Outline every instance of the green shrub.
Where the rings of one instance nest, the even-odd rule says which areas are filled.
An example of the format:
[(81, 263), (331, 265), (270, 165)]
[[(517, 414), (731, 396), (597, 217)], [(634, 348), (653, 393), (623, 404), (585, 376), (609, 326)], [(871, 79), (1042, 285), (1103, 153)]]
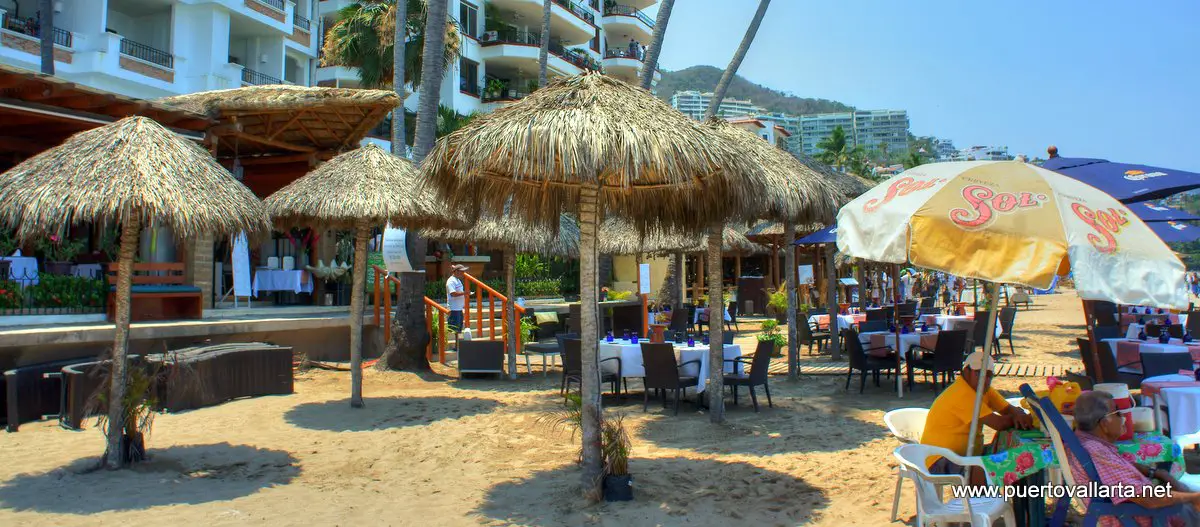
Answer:
[(47, 308), (81, 308), (85, 307), (98, 308), (102, 306), (106, 290), (105, 284), (103, 280), (72, 276), (63, 276), (44, 274), (39, 276), (39, 283), (28, 287), (26, 292), (32, 300), (34, 307)]
[(0, 283), (0, 309), (17, 309), (22, 307), (24, 296), (22, 288), (17, 282), (3, 279)]
[(561, 284), (560, 280), (554, 279), (543, 279), (539, 280), (532, 280), (518, 281), (516, 285), (516, 291), (518, 296), (525, 297), (552, 297), (561, 295)]

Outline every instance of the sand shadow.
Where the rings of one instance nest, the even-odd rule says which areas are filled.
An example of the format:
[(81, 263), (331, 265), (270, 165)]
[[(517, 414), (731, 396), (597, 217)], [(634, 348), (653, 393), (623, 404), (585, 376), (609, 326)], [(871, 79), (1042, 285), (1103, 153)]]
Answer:
[(629, 463), (634, 479), (634, 501), (601, 504), (589, 507), (582, 498), (579, 490), (580, 470), (573, 465), (536, 473), (527, 478), (497, 485), (488, 490), (484, 503), (475, 513), (505, 524), (548, 526), (596, 524), (609, 525), (680, 525), (688, 522), (688, 517), (711, 519), (710, 524), (800, 524), (812, 519), (815, 512), (828, 506), (829, 500), (823, 491), (798, 478), (745, 463), (683, 458), (632, 458)]
[[(664, 411), (656, 418), (647, 420), (638, 433), (639, 440), (651, 442), (660, 447), (684, 449), (703, 453), (722, 454), (742, 453), (758, 455), (771, 455), (785, 453), (851, 451), (872, 441), (889, 436), (888, 430), (882, 425), (864, 421), (845, 415), (841, 412), (793, 401), (780, 405), (782, 397), (775, 400), (775, 408), (767, 408), (765, 398), (760, 394), (760, 413), (754, 413), (747, 400), (735, 408), (729, 400), (726, 404), (726, 425), (717, 427), (711, 423), (707, 413), (681, 411), (678, 417)], [(650, 412), (654, 412), (653, 401)]]
[(160, 506), (225, 501), (247, 496), (266, 488), (286, 484), (299, 474), (298, 461), (285, 451), (222, 443), (218, 444), (180, 446), (149, 450), (150, 459), (125, 470), (95, 470), (98, 460), (96, 456), (81, 458), (63, 467), (46, 472), (18, 475), (0, 486), (0, 507), (18, 510), (73, 514), (91, 514), (110, 511), (137, 510)]
[(490, 412), (502, 404), (492, 399), (438, 397), (389, 397), (373, 398), (367, 397), (362, 408), (351, 408), (348, 399), (302, 404), (290, 409), (283, 418), (294, 426), (308, 429), (340, 432), (351, 431), (367, 431), (425, 425), (444, 419), (452, 419)]

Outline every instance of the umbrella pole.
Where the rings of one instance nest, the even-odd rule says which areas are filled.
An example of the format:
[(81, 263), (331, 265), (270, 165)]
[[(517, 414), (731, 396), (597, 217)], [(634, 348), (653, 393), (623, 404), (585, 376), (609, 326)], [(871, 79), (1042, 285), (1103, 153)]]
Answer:
[[(784, 281), (786, 285), (787, 317), (787, 351), (788, 379), (793, 381), (797, 379), (798, 369), (797, 353), (799, 348), (797, 332), (798, 316), (797, 318), (796, 271), (795, 257), (796, 245), (791, 245), (785, 249)], [(784, 227), (785, 239), (795, 241), (795, 226), (789, 221), (784, 221)]]
[(896, 363), (897, 369), (896, 373), (898, 396), (903, 397), (904, 393), (903, 388), (902, 361), (903, 349), (901, 338), (901, 327), (899, 309), (899, 297), (898, 282), (899, 264), (893, 264), (892, 269), (893, 273), (891, 283), (892, 283), (893, 309), (893, 320), (895, 331), (896, 357)]
[[(979, 384), (981, 385), (984, 378), (982, 373), (990, 370), (991, 364), (993, 338), (997, 316), (997, 309), (990, 309), (988, 319), (984, 348), (983, 368), (979, 373)], [(979, 416), (984, 391), (977, 384), (966, 456), (970, 457), (976, 454), (973, 450), (977, 434)], [(995, 284), (990, 294), (990, 300), (993, 306), (998, 302), (999, 290), (999, 284)]]

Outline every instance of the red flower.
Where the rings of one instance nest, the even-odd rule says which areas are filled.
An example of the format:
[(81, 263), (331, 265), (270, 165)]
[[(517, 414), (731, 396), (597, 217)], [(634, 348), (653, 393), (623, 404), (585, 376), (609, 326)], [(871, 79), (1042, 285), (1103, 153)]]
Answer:
[(1144, 460), (1145, 459), (1156, 457), (1162, 453), (1162, 445), (1155, 443), (1145, 443), (1140, 446), (1137, 455), (1137, 457)]
[(1016, 459), (1016, 466), (1017, 470), (1023, 472), (1034, 466), (1034, 456), (1029, 452), (1022, 452)]
[(1011, 485), (1015, 483), (1019, 479), (1018, 475), (1014, 472), (1006, 472), (1003, 478), (1004, 485)]
[(1123, 457), (1123, 458), (1131, 463), (1137, 462), (1136, 461), (1136, 459), (1133, 454), (1123, 452), (1119, 454)]
[(56, 235), (51, 235), (49, 238), (51, 242), (55, 243), (59, 243), (60, 242), (60, 238)]

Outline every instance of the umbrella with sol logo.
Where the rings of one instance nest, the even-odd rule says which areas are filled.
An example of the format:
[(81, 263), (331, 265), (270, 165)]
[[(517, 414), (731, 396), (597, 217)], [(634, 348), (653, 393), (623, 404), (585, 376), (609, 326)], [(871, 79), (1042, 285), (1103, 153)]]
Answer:
[[(1188, 301), (1184, 287), (1184, 264), (1134, 213), (1111, 196), (1069, 177), (1018, 161), (977, 161), (927, 164), (910, 169), (880, 184), (840, 209), (838, 217), (838, 250), (855, 257), (898, 264), (907, 263), (964, 277), (1003, 283), (1020, 284), (1040, 289), (1048, 288), (1056, 276), (1072, 270), (1078, 295), (1084, 299), (1171, 308), (1186, 308)], [(987, 324), (994, 329), (997, 309), (992, 308)], [(998, 288), (992, 288), (991, 306), (998, 305)], [(978, 415), (982, 392), (978, 393), (974, 415)], [(991, 341), (985, 343), (985, 355), (991, 356)], [(974, 445), (974, 425), (968, 448)]]

